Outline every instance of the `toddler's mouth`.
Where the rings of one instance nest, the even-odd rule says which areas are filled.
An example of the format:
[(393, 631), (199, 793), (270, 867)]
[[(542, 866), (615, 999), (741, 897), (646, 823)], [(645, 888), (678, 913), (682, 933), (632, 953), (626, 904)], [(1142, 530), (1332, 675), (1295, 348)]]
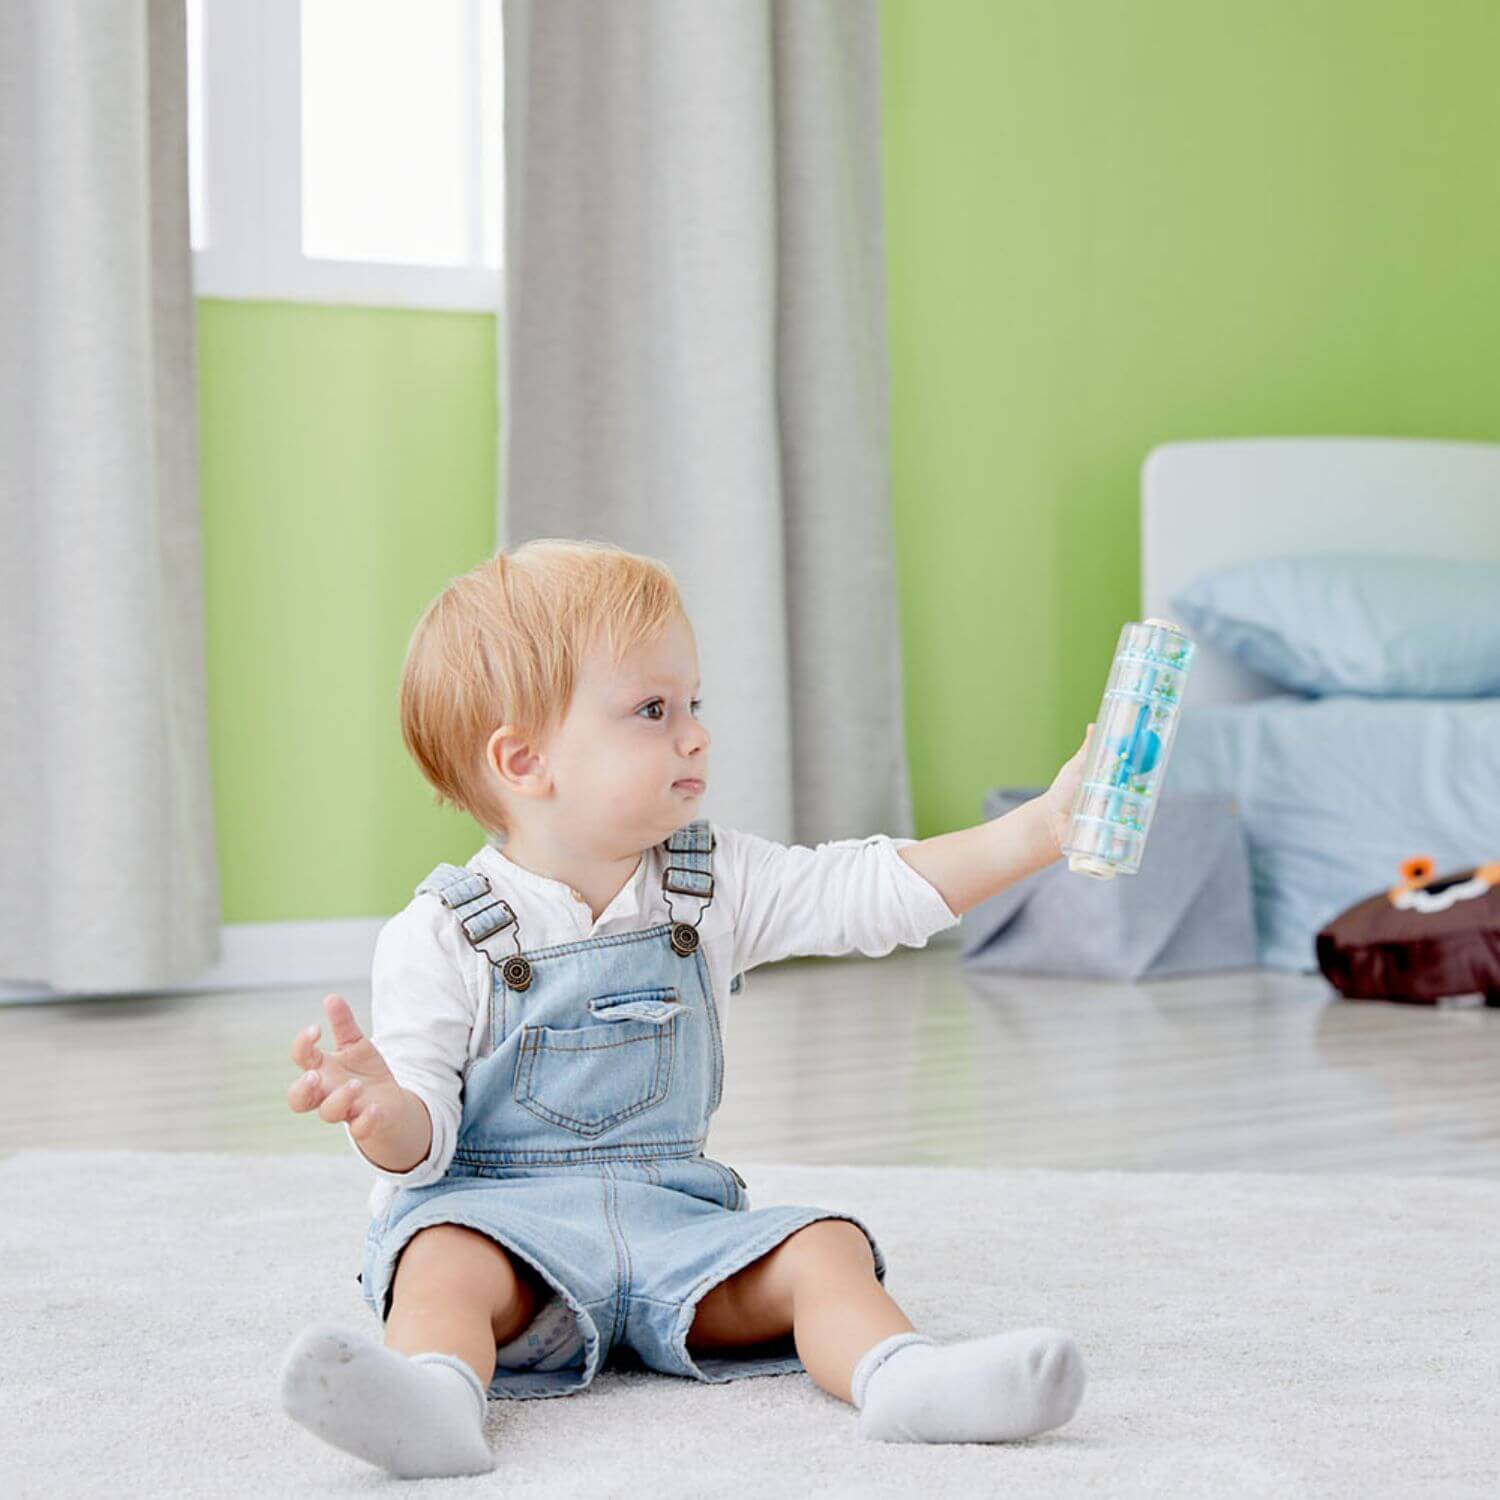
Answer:
[(705, 789), (705, 783), (702, 779), (694, 778), (685, 778), (673, 783), (674, 788), (691, 795), (701, 795)]

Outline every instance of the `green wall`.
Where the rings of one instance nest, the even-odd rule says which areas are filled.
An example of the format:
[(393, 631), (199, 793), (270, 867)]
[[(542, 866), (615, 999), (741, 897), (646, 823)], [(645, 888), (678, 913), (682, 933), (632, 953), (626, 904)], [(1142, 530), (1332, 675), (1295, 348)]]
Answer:
[(472, 822), (437, 806), (401, 742), (397, 712), (399, 674), (409, 634), (421, 610), (447, 580), (495, 549), (497, 420), (494, 316), (204, 300), (198, 306), (206, 615), (211, 745), (224, 921), (231, 923), (386, 915), (400, 908), (437, 859), (465, 859), (479, 841)]
[(1380, 434), (1500, 440), (1500, 4), (1488, 0), (883, 0), (884, 132), (896, 532), (906, 650), (909, 745), (922, 834), (975, 821), (985, 786), (1045, 782), (1093, 717), (1120, 622), (1139, 615), (1139, 469), (1146, 452), (1166, 440), (1265, 434)]
[[(977, 821), (988, 786), (1045, 782), (1093, 715), (1119, 623), (1139, 614), (1138, 484), (1143, 455), (1164, 440), (1272, 433), (1376, 433), (1500, 440), (1500, 5), (1488, 0), (1253, 0), (883, 0), (884, 124), (895, 530), (917, 832), (924, 837)], [(471, 823), (436, 807), (399, 741), (395, 692), (407, 634), (442, 582), (492, 550), (496, 459), (495, 324), (491, 316), (203, 301), (199, 316), (211, 731), (226, 922), (382, 915), (399, 908), (436, 859), (464, 859), (478, 839)]]

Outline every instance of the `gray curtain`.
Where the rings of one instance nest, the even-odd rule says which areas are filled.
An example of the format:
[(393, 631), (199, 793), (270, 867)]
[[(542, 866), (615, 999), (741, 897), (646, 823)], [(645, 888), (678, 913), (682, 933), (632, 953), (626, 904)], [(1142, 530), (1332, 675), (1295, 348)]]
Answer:
[(6, 0), (0, 7), (0, 709), (0, 981), (77, 992), (145, 990), (189, 981), (219, 957), (219, 903), (206, 727), (198, 494), (194, 324), (187, 197), (186, 65), (183, 0)]
[(506, 292), (502, 332), (500, 538), (509, 547), (536, 536), (596, 537), (663, 559), (676, 575), (697, 634), (706, 722), (714, 736), (703, 815), (790, 843), (911, 830), (888, 482), (878, 20), (876, 0), (505, 0)]

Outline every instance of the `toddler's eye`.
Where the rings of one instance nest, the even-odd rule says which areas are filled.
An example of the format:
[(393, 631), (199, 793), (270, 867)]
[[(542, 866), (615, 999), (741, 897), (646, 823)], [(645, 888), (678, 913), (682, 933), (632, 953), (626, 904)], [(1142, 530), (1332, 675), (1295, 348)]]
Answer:
[[(656, 699), (642, 706), (641, 712), (664, 706), (664, 700)], [(690, 706), (695, 713), (701, 708), (703, 699), (693, 699)], [(654, 722), (659, 722), (659, 718), (652, 716)]]

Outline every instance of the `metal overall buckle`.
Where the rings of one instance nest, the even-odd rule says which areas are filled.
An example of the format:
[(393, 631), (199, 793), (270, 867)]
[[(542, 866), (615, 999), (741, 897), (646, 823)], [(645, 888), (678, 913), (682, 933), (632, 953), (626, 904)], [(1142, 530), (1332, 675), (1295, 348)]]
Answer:
[(499, 907), (503, 909), (509, 918), (507, 925), (512, 927), (517, 951), (503, 960), (499, 965), (502, 978), (507, 987), (518, 992), (528, 988), (533, 978), (531, 963), (522, 954), (522, 946), (519, 935), (519, 921), (510, 905), (502, 898), (497, 898), (463, 917), (462, 924), (471, 945), (495, 962), (481, 945), (483, 940), (476, 941), (468, 932), (467, 922)]
[[(678, 865), (668, 864), (663, 875), (664, 897), (672, 920), (671, 943), (673, 950), (680, 956), (687, 957), (697, 950), (700, 944), (698, 925), (713, 900), (715, 881), (711, 872)], [(695, 921), (691, 924), (676, 918), (668, 892), (705, 898)], [(716, 847), (716, 838), (710, 833), (707, 849), (671, 851), (699, 853), (711, 855)], [(681, 877), (674, 882), (673, 875)]]

